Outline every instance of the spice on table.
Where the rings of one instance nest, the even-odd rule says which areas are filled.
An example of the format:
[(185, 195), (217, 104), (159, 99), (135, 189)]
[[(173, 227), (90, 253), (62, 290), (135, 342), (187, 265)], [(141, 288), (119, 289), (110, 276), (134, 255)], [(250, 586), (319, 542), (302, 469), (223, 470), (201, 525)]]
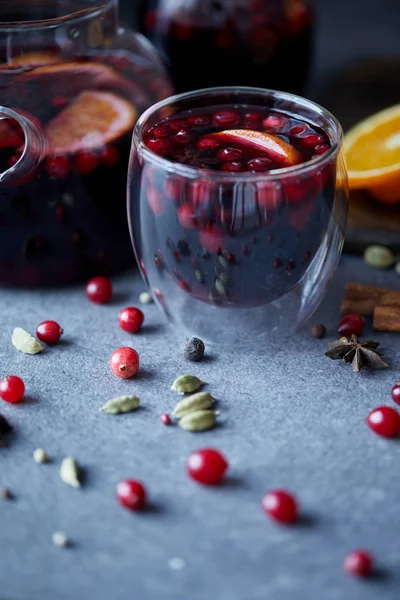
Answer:
[(384, 246), (377, 245), (373, 245), (366, 248), (364, 252), (364, 259), (367, 264), (372, 267), (377, 268), (384, 269), (389, 267), (393, 265), (395, 261), (393, 252), (388, 248)]
[(171, 387), (171, 390), (181, 394), (194, 392), (202, 387), (206, 383), (202, 381), (197, 377), (190, 375), (183, 375), (176, 378)]
[(374, 560), (372, 555), (368, 551), (364, 550), (356, 550), (349, 554), (345, 559), (343, 566), (344, 570), (348, 575), (362, 577), (368, 577), (372, 573), (373, 569)]
[(62, 460), (60, 471), (60, 476), (64, 483), (71, 486), (75, 488), (80, 488), (81, 486), (79, 478), (79, 470), (78, 465), (76, 461), (73, 457), (67, 457)]
[(387, 406), (381, 406), (370, 412), (367, 418), (367, 423), (371, 430), (378, 435), (382, 437), (389, 438), (397, 437), (400, 433), (400, 415), (394, 408)]
[(222, 453), (215, 449), (211, 448), (205, 448), (193, 452), (188, 458), (186, 466), (188, 475), (195, 481), (204, 485), (216, 485), (222, 480), (229, 466), (228, 462)]
[(345, 363), (351, 363), (354, 372), (358, 373), (364, 366), (373, 369), (381, 369), (389, 366), (381, 357), (383, 354), (377, 351), (380, 342), (369, 341), (360, 342), (356, 336), (352, 335), (350, 339), (346, 338), (329, 343), (330, 350), (325, 353), (327, 357), (336, 360), (342, 359)]
[(400, 332), (400, 306), (390, 305), (379, 305), (374, 308), (373, 317), (373, 328), (375, 331)]
[(137, 396), (131, 395), (123, 395), (114, 398), (105, 403), (99, 410), (110, 414), (114, 414), (127, 413), (136, 410), (139, 406), (140, 400)]
[(133, 348), (127, 347), (120, 347), (111, 354), (110, 361), (110, 367), (112, 371), (117, 377), (125, 379), (132, 377), (137, 374), (139, 367), (139, 355)]
[(356, 313), (365, 316), (372, 315), (375, 306), (379, 304), (382, 296), (392, 291), (389, 289), (366, 285), (354, 282), (348, 282), (345, 286), (345, 296), (341, 308), (341, 314)]
[(36, 463), (41, 464), (47, 463), (49, 459), (47, 453), (41, 448), (37, 448), (33, 453), (33, 458)]
[(209, 410), (196, 410), (198, 411), (191, 412), (182, 417), (179, 422), (179, 426), (186, 431), (193, 432), (200, 432), (205, 431), (211, 429), (215, 426), (217, 417), (219, 413)]
[(139, 296), (139, 300), (141, 304), (150, 304), (154, 302), (152, 297), (151, 296), (148, 292), (142, 292)]
[(193, 361), (198, 361), (202, 359), (204, 354), (205, 348), (204, 342), (198, 338), (194, 337), (192, 338), (187, 338), (183, 343), (181, 349), (183, 357), (188, 360)]
[(209, 409), (212, 405), (215, 399), (212, 395), (207, 392), (199, 392), (185, 398), (176, 405), (172, 413), (174, 417), (179, 419), (190, 413), (195, 411)]
[(33, 336), (26, 331), (18, 327), (13, 330), (12, 339), (12, 343), (16, 349), (23, 353), (28, 354), (36, 354), (42, 351), (43, 347), (41, 343)]
[(52, 534), (52, 541), (55, 546), (60, 548), (67, 547), (69, 543), (69, 541), (65, 533), (63, 532), (56, 532)]
[(326, 333), (326, 329), (324, 325), (322, 324), (314, 324), (311, 329), (312, 336), (316, 338), (320, 338), (320, 339), (324, 337)]
[(0, 488), (0, 497), (5, 500), (12, 500), (14, 497), (10, 490), (6, 488), (2, 488), (1, 490)]

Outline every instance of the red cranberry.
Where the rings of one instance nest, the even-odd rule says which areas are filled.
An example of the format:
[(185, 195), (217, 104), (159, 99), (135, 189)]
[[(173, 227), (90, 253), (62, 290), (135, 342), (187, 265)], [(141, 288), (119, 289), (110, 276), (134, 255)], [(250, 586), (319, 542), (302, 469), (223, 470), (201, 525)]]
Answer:
[(57, 96), (55, 97), (54, 97), (51, 103), (53, 107), (63, 109), (61, 108), (65, 108), (68, 105), (69, 101), (68, 99), (62, 96)]
[(210, 252), (216, 252), (220, 251), (222, 247), (223, 237), (221, 231), (216, 228), (212, 223), (202, 229), (199, 233), (199, 244), (204, 248)]
[(200, 205), (205, 204), (210, 200), (212, 194), (213, 188), (211, 183), (207, 181), (201, 180), (196, 180), (189, 185), (189, 189), (188, 191), (190, 200), (195, 207)]
[(316, 155), (321, 155), (327, 152), (330, 148), (330, 146), (326, 144), (320, 144), (322, 145), (317, 145), (314, 150), (314, 151)]
[(159, 139), (169, 137), (170, 133), (170, 131), (168, 127), (160, 125), (154, 128), (153, 133), (154, 137)]
[(145, 507), (146, 501), (146, 491), (143, 485), (139, 481), (133, 480), (122, 480), (117, 485), (116, 491), (117, 497), (121, 505), (126, 508), (133, 511), (140, 511)]
[(107, 146), (103, 148), (100, 154), (100, 162), (104, 165), (108, 167), (113, 167), (118, 163), (120, 159), (120, 155), (118, 149), (114, 146)]
[(197, 228), (198, 223), (196, 217), (194, 216), (192, 207), (188, 204), (183, 204), (178, 208), (177, 212), (177, 216), (180, 223), (184, 228), (190, 229)]
[(160, 420), (162, 424), (167, 426), (171, 424), (171, 420), (170, 416), (166, 413), (165, 413), (160, 416)]
[(262, 118), (261, 114), (255, 112), (245, 113), (245, 121), (247, 125), (254, 125), (252, 126), (257, 127), (260, 125)]
[(224, 456), (217, 450), (210, 448), (206, 448), (194, 452), (190, 455), (187, 461), (187, 471), (190, 477), (197, 482), (206, 485), (216, 485), (221, 481), (229, 465)]
[(158, 18), (158, 11), (156, 10), (151, 10), (146, 12), (144, 19), (144, 24), (146, 29), (151, 30), (156, 26)]
[(52, 320), (48, 320), (39, 324), (37, 328), (36, 333), (37, 337), (43, 342), (49, 345), (56, 344), (59, 340), (62, 334), (63, 334), (63, 330), (58, 323)]
[(346, 558), (343, 566), (346, 573), (351, 576), (368, 577), (371, 573), (373, 569), (373, 563), (374, 561), (372, 555), (368, 552), (364, 550), (356, 550), (349, 554)]
[(46, 159), (46, 170), (49, 175), (57, 179), (62, 179), (66, 177), (70, 173), (71, 169), (71, 162), (69, 158), (65, 156), (57, 156)]
[(183, 188), (181, 180), (172, 176), (166, 179), (164, 183), (164, 190), (166, 195), (172, 200), (177, 203), (179, 203), (181, 199), (182, 195)]
[(393, 438), (398, 436), (400, 432), (400, 418), (399, 414), (395, 409), (388, 406), (382, 406), (373, 410), (367, 417), (367, 425), (378, 435), (388, 438)]
[(172, 148), (169, 140), (165, 139), (160, 139), (152, 138), (147, 141), (147, 146), (151, 151), (160, 156), (165, 156), (171, 152)]
[(185, 130), (179, 130), (172, 138), (173, 143), (178, 146), (186, 146), (191, 142), (192, 136), (190, 132)]
[(274, 211), (278, 207), (281, 202), (281, 194), (279, 190), (274, 183), (256, 183), (256, 199), (259, 204), (268, 210)]
[(264, 512), (274, 520), (278, 522), (287, 524), (294, 523), (298, 517), (298, 508), (296, 498), (291, 494), (283, 490), (276, 490), (266, 494), (263, 498), (262, 503)]
[(181, 131), (182, 130), (186, 130), (190, 129), (190, 125), (189, 122), (184, 119), (173, 119), (169, 121), (168, 122), (168, 126), (172, 131), (177, 132)]
[(112, 353), (110, 360), (110, 366), (115, 376), (125, 379), (132, 377), (138, 372), (139, 366), (139, 355), (135, 350), (129, 347), (120, 347)]
[(400, 405), (400, 381), (393, 386), (391, 394), (394, 402)]
[(11, 155), (7, 160), (7, 166), (10, 167), (14, 166), (20, 159), (21, 157), (20, 155), (14, 154), (15, 155)]
[(311, 148), (315, 147), (314, 148), (318, 145), (325, 143), (325, 139), (322, 135), (318, 134), (310, 134), (306, 136), (301, 138), (300, 139), (301, 143), (304, 147)]
[(301, 125), (297, 125), (291, 128), (289, 132), (289, 135), (292, 136), (296, 136), (300, 135), (306, 131), (308, 127), (306, 125), (302, 124)]
[(342, 317), (342, 318), (339, 322), (338, 329), (338, 333), (343, 336), (349, 337), (352, 335), (360, 336), (363, 331), (365, 323), (364, 319), (359, 314), (355, 313), (348, 313)]
[(231, 148), (230, 147), (219, 150), (217, 154), (217, 159), (222, 162), (226, 162), (235, 161), (240, 159), (243, 153), (241, 149), (235, 148)]
[(220, 144), (215, 140), (212, 138), (204, 138), (199, 140), (196, 144), (196, 148), (200, 151), (207, 151), (212, 152), (216, 151)]
[(197, 127), (202, 127), (210, 124), (211, 120), (209, 116), (205, 115), (195, 115), (187, 118), (188, 123), (192, 126)]
[(284, 184), (283, 188), (283, 192), (285, 197), (288, 204), (296, 204), (304, 200), (309, 194), (309, 183), (307, 179), (303, 179), (303, 180), (296, 183), (290, 183)]
[(218, 127), (230, 127), (238, 124), (240, 120), (240, 116), (238, 113), (231, 111), (222, 111), (213, 114), (212, 119), (213, 123)]
[(139, 309), (134, 307), (127, 307), (119, 312), (118, 317), (118, 322), (121, 329), (130, 333), (136, 333), (140, 329), (142, 325), (144, 320), (144, 316), (143, 312)]
[(256, 172), (261, 171), (265, 171), (271, 168), (272, 162), (269, 158), (263, 157), (258, 157), (260, 158), (255, 158), (248, 161), (247, 166), (248, 170)]
[(265, 128), (277, 130), (281, 129), (286, 125), (287, 121), (284, 117), (276, 115), (271, 115), (264, 119), (262, 123), (262, 127)]
[(86, 294), (89, 299), (93, 302), (103, 304), (108, 303), (111, 299), (113, 291), (112, 285), (110, 280), (106, 277), (102, 276), (98, 276), (93, 278), (89, 280), (86, 286)]
[(147, 200), (150, 207), (153, 213), (157, 216), (161, 216), (164, 212), (165, 207), (162, 195), (158, 191), (158, 190), (153, 187), (149, 187), (147, 190)]
[(273, 267), (277, 269), (278, 267), (279, 269), (282, 265), (282, 262), (280, 258), (279, 257), (275, 259), (274, 259), (273, 263)]
[(232, 172), (236, 173), (244, 171), (244, 168), (241, 162), (228, 162), (222, 165), (222, 171), (227, 172)]
[(94, 153), (90, 152), (85, 152), (78, 155), (75, 160), (75, 164), (78, 172), (82, 175), (86, 175), (90, 173), (95, 170), (98, 165), (98, 157)]
[(19, 402), (22, 398), (25, 392), (25, 386), (23, 380), (17, 376), (11, 375), (3, 378), (0, 382), (0, 397), (5, 401), (11, 403), (15, 403)]

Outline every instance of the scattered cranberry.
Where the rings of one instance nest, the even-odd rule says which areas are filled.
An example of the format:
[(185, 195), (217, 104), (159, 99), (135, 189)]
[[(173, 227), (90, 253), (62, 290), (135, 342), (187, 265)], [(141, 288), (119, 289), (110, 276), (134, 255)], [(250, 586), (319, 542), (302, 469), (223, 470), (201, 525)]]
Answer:
[(393, 387), (391, 392), (392, 398), (394, 402), (400, 405), (400, 381), (398, 381)]
[(153, 133), (154, 137), (157, 138), (161, 139), (162, 138), (169, 137), (170, 131), (168, 127), (160, 125), (154, 128)]
[(159, 139), (153, 138), (149, 140), (148, 139), (147, 144), (148, 148), (156, 154), (161, 156), (165, 156), (170, 153), (172, 149), (169, 140), (165, 139)]
[(120, 159), (120, 155), (118, 149), (114, 146), (110, 146), (103, 148), (100, 154), (100, 162), (104, 165), (108, 167), (113, 167), (118, 163)]
[(192, 138), (192, 136), (190, 132), (185, 130), (179, 130), (172, 138), (173, 143), (177, 146), (182, 146), (180, 147), (186, 146), (191, 142)]
[(300, 137), (301, 144), (305, 147), (314, 148), (318, 145), (325, 143), (325, 139), (322, 135), (318, 134), (310, 134), (306, 136), (301, 138)]
[(278, 522), (287, 524), (294, 523), (298, 517), (298, 508), (296, 498), (291, 494), (283, 490), (276, 490), (266, 494), (262, 500), (263, 511), (274, 520)]
[(70, 173), (71, 169), (71, 162), (69, 158), (65, 156), (55, 156), (47, 159), (46, 164), (46, 169), (49, 175), (57, 179), (62, 179), (66, 177)]
[(233, 173), (242, 172), (244, 169), (242, 163), (238, 162), (228, 162), (222, 165), (222, 171), (227, 172), (235, 172)]
[(52, 320), (48, 320), (39, 324), (36, 331), (37, 336), (40, 340), (49, 345), (56, 344), (59, 340), (62, 334), (63, 334), (63, 330), (58, 323)]
[(195, 115), (193, 116), (189, 116), (187, 120), (190, 125), (196, 127), (202, 127), (210, 124), (211, 121), (208, 115)]
[(161, 415), (160, 418), (161, 423), (167, 426), (171, 424), (171, 420), (170, 416), (166, 413), (165, 413)]
[(189, 229), (196, 228), (198, 223), (193, 211), (192, 207), (188, 204), (182, 204), (177, 211), (177, 216), (180, 223), (183, 227)]
[(373, 569), (373, 558), (370, 553), (364, 550), (356, 550), (349, 554), (346, 558), (343, 566), (346, 573), (351, 576), (368, 577), (371, 573)]
[(242, 150), (241, 150), (237, 148), (231, 148), (230, 147), (219, 150), (217, 154), (217, 159), (222, 162), (226, 162), (235, 161), (241, 158), (242, 154), (243, 154)]
[(371, 430), (373, 430), (377, 435), (388, 438), (393, 438), (398, 436), (400, 432), (400, 415), (395, 409), (387, 406), (382, 406), (373, 410), (367, 417), (367, 423)]
[(139, 355), (135, 350), (129, 347), (121, 347), (113, 352), (110, 359), (110, 365), (111, 369), (116, 376), (125, 379), (132, 377), (138, 372), (139, 366)]
[(229, 465), (224, 456), (217, 450), (209, 448), (205, 448), (194, 452), (190, 455), (187, 461), (187, 471), (190, 477), (197, 482), (206, 485), (214, 485), (219, 483), (222, 479)]
[(65, 108), (68, 104), (69, 103), (68, 99), (62, 96), (57, 96), (55, 97), (54, 97), (51, 103), (53, 107), (63, 109), (61, 108)]
[(78, 172), (82, 175), (86, 175), (90, 173), (95, 170), (98, 165), (98, 157), (94, 153), (87, 151), (89, 152), (83, 152), (77, 155), (75, 160), (75, 164)]
[(272, 162), (269, 158), (259, 157), (260, 158), (255, 158), (248, 161), (247, 166), (248, 170), (257, 172), (260, 171), (265, 171), (269, 169), (270, 169)]
[(222, 127), (228, 127), (233, 126), (238, 124), (240, 120), (240, 116), (238, 113), (231, 111), (223, 111), (213, 114), (212, 119), (215, 126)]
[(144, 320), (144, 316), (143, 312), (139, 309), (134, 307), (127, 307), (119, 312), (118, 317), (118, 322), (121, 329), (130, 333), (136, 333), (140, 329), (142, 325)]
[(117, 497), (121, 505), (130, 510), (135, 511), (139, 511), (143, 509), (146, 503), (146, 491), (143, 485), (137, 480), (121, 480), (117, 485), (116, 491)]
[(93, 302), (103, 304), (108, 303), (111, 299), (113, 291), (112, 285), (110, 280), (106, 277), (102, 276), (97, 276), (88, 281), (86, 288), (86, 294), (89, 299)]
[(25, 392), (25, 386), (23, 380), (17, 376), (11, 375), (3, 378), (0, 382), (0, 397), (5, 401), (11, 403), (15, 403), (19, 402), (22, 398)]
[(287, 122), (285, 118), (281, 116), (275, 115), (271, 115), (269, 116), (263, 120), (262, 125), (263, 128), (273, 129), (277, 130), (282, 128), (286, 123)]
[(213, 152), (219, 147), (219, 143), (215, 140), (211, 138), (204, 138), (200, 140), (196, 143), (196, 148), (201, 151), (207, 151)]
[(360, 336), (363, 331), (365, 323), (363, 317), (356, 313), (348, 313), (342, 317), (342, 318), (339, 322), (338, 329), (338, 333), (342, 336), (350, 337), (352, 335)]

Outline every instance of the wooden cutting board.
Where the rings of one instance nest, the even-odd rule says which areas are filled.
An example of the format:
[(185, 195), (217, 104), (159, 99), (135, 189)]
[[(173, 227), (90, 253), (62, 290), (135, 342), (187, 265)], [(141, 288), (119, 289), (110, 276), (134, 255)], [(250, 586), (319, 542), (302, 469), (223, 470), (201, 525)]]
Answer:
[[(345, 131), (364, 118), (389, 106), (400, 103), (400, 58), (378, 58), (359, 61), (351, 65), (324, 83), (324, 89), (318, 94), (321, 104), (325, 106), (339, 119)], [(389, 245), (396, 251), (400, 251), (400, 204), (394, 207), (388, 207), (378, 202), (363, 192), (351, 193), (348, 229), (345, 249), (352, 252), (362, 252), (365, 247), (374, 243)]]

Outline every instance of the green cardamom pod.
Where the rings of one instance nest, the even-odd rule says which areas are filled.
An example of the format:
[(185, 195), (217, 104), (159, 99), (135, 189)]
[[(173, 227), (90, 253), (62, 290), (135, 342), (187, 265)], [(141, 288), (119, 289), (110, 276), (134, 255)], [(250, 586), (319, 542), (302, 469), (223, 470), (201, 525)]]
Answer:
[(79, 470), (78, 465), (76, 461), (73, 457), (67, 457), (62, 460), (60, 471), (60, 476), (64, 483), (71, 486), (75, 488), (80, 488), (79, 474)]
[(33, 336), (26, 331), (18, 327), (14, 329), (12, 336), (12, 343), (16, 349), (23, 353), (30, 354), (36, 354), (42, 351), (43, 347), (41, 343)]
[(199, 392), (184, 399), (177, 404), (172, 413), (173, 416), (179, 419), (190, 413), (195, 411), (207, 409), (211, 407), (215, 399), (212, 395), (207, 392)]
[(388, 248), (384, 246), (376, 245), (371, 246), (367, 247), (364, 253), (364, 259), (367, 264), (375, 268), (380, 268), (382, 269), (387, 268), (393, 265), (395, 261), (393, 252)]
[(198, 432), (205, 431), (211, 429), (215, 426), (217, 414), (219, 414), (215, 412), (210, 410), (200, 410), (191, 412), (182, 417), (179, 422), (179, 426), (183, 429), (187, 431), (194, 432)]
[(140, 399), (136, 396), (132, 395), (121, 395), (123, 396), (116, 397), (106, 402), (99, 410), (107, 413), (112, 414), (127, 413), (137, 409), (140, 403)]
[(194, 392), (204, 385), (205, 382), (201, 381), (198, 377), (190, 375), (184, 375), (177, 378), (173, 383), (171, 387), (171, 390), (175, 391), (181, 394), (186, 393), (190, 393)]

